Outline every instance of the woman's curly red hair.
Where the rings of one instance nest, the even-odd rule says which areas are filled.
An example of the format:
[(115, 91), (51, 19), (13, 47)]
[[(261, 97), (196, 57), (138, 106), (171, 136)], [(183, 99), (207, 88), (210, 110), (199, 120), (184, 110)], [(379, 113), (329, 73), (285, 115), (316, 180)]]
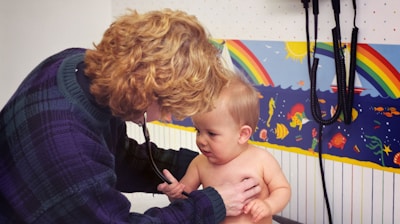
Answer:
[(87, 50), (85, 61), (86, 67), (85, 72), (91, 79), (91, 92), (99, 103), (110, 108), (113, 114), (126, 120), (134, 120), (141, 117), (151, 103), (155, 101), (160, 105), (162, 115), (172, 114), (175, 118), (180, 119), (210, 110), (221, 89), (227, 82), (225, 71), (221, 64), (217, 49), (210, 42), (208, 34), (196, 18), (181, 11), (173, 11), (169, 9), (158, 11), (153, 11), (143, 14), (132, 11), (128, 14), (120, 17), (106, 30), (100, 43), (96, 45), (94, 50)]

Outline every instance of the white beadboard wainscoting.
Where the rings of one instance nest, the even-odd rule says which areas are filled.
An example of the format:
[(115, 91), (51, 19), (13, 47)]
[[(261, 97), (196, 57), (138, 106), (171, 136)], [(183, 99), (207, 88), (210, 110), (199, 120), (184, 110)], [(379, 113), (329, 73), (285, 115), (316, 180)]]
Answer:
[[(400, 174), (360, 166), (352, 164), (323, 159), (327, 188), (333, 219), (333, 223), (360, 224), (378, 223), (383, 224), (396, 224), (400, 219)], [(302, 223), (315, 224), (329, 223), (324, 200), (318, 157), (300, 154), (278, 149), (264, 148), (272, 153), (279, 162), (292, 187), (292, 196), (288, 205), (279, 215)], [(157, 123), (148, 123), (151, 138), (159, 147), (176, 149), (183, 147), (198, 151), (195, 142), (195, 132), (187, 128), (177, 128)], [(151, 207), (156, 206), (161, 207), (169, 204), (168, 200), (164, 195), (135, 193), (125, 195), (132, 201), (132, 211), (142, 212)], [(135, 138), (140, 142), (144, 141), (141, 128), (134, 124), (128, 122), (128, 135)]]

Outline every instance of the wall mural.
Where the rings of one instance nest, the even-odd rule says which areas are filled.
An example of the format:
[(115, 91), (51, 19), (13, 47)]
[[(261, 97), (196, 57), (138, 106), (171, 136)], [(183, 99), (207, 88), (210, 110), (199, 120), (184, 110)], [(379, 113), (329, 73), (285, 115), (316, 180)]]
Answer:
[[(260, 41), (235, 40), (213, 40), (216, 46), (220, 48), (227, 66), (240, 71), (252, 82), (256, 85), (260, 93), (261, 112), (257, 129), (252, 138), (254, 144), (315, 156), (318, 152), (318, 123), (313, 120), (310, 105), (310, 84), (307, 66), (307, 48), (305, 42)], [(355, 92), (351, 124), (344, 124), (342, 115), (335, 123), (323, 127), (322, 146), (322, 152), (325, 158), (393, 172), (400, 173), (400, 54), (400, 45), (358, 44), (357, 49), (357, 59), (355, 85)], [(320, 60), (318, 69), (317, 90), (322, 116), (328, 118), (334, 114), (337, 103), (335, 69), (333, 54), (333, 47), (331, 43), (317, 43), (316, 55)], [(183, 121), (172, 121), (179, 126), (191, 126), (191, 121), (187, 119)], [(345, 48), (346, 58), (349, 59), (349, 49)]]

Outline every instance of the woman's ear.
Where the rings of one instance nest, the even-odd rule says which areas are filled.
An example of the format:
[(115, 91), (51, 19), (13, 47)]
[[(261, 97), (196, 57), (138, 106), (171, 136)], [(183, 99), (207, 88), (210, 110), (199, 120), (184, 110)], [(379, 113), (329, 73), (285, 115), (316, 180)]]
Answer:
[(247, 125), (243, 125), (240, 129), (239, 144), (243, 144), (247, 142), (250, 138), (252, 134), (252, 129), (251, 127)]

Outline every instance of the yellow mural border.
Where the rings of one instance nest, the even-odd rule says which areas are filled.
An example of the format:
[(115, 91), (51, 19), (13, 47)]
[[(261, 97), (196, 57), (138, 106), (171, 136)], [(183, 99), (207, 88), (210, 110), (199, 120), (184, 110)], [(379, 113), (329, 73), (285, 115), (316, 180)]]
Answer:
[[(383, 167), (377, 164), (371, 162), (365, 161), (359, 161), (354, 159), (343, 157), (335, 156), (327, 154), (322, 154), (322, 158), (329, 160), (350, 164), (379, 170), (400, 174), (400, 168), (387, 167)], [(259, 146), (264, 147), (281, 150), (287, 152), (300, 154), (313, 157), (318, 157), (318, 153), (296, 147), (288, 147), (270, 143), (266, 142), (250, 141), (250, 143)], [(192, 127), (188, 127), (180, 125), (173, 124), (156, 121), (150, 123), (158, 125), (177, 129), (190, 132), (195, 132), (195, 129)]]

